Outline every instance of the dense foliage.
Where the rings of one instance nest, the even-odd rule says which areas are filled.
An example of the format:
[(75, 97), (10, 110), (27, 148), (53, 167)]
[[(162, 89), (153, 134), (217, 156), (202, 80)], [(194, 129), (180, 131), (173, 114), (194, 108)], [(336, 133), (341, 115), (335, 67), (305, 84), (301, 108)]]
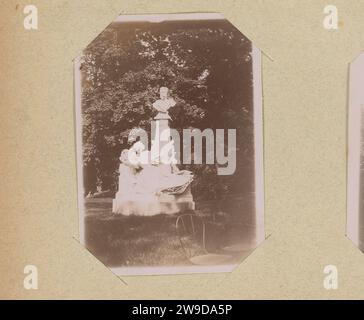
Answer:
[(191, 165), (187, 167), (195, 173), (193, 188), (194, 195), (204, 198), (212, 198), (232, 192), (252, 192), (252, 174), (254, 166), (253, 133), (252, 71), (251, 42), (227, 21), (221, 21), (179, 21), (156, 23), (113, 23), (102, 32), (86, 49), (82, 57), (81, 68), (82, 80), (83, 146), (84, 173), (86, 193), (93, 192), (97, 189), (117, 191), (117, 181), (118, 158), (122, 149), (127, 148), (127, 136), (132, 128), (141, 127), (150, 132), (150, 122), (155, 113), (151, 105), (158, 97), (159, 87), (164, 86), (170, 88), (173, 97), (177, 103), (175, 107), (170, 109), (171, 126), (177, 129), (188, 128), (237, 128), (237, 170), (234, 176), (216, 176), (216, 165)]

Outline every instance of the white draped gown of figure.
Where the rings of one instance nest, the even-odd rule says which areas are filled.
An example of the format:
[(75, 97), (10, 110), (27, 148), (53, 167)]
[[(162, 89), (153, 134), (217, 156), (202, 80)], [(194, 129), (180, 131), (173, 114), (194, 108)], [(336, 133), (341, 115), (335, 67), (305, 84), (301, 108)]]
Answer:
[[(162, 209), (160, 205), (160, 196), (161, 192), (170, 189), (186, 186), (192, 181), (192, 175), (186, 172), (172, 173), (171, 165), (167, 164), (158, 165), (148, 164), (141, 165), (137, 168), (129, 162), (123, 161), (119, 167), (119, 188), (113, 203), (113, 212), (117, 214), (130, 215), (138, 215), (149, 216), (161, 213)], [(133, 159), (142, 147), (139, 145), (134, 145), (128, 152), (129, 159)]]

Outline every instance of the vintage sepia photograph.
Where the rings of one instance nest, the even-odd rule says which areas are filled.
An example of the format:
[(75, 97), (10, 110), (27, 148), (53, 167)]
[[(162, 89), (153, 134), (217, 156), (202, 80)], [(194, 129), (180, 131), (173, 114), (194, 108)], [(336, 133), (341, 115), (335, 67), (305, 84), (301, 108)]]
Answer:
[(218, 13), (191, 13), (187, 14), (121, 15), (95, 38), (74, 61), (79, 221), (80, 241), (92, 254), (117, 275), (129, 275), (230, 272), (264, 240), (264, 205), (261, 52), (232, 24)]
[(347, 194), (347, 235), (361, 251), (364, 251), (364, 93), (363, 89), (364, 77), (364, 53), (361, 53), (350, 65), (349, 71), (348, 124), (348, 143)]

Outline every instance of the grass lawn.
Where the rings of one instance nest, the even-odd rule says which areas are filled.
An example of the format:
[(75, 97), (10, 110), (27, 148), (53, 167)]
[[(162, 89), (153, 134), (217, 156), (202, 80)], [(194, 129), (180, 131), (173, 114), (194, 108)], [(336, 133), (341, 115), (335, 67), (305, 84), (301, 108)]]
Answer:
[[(85, 235), (87, 248), (108, 267), (133, 266), (165, 266), (190, 265), (189, 256), (203, 254), (202, 239), (202, 224), (196, 224), (196, 238), (184, 234), (180, 237), (177, 232), (176, 223), (178, 215), (134, 216), (113, 215), (111, 211), (112, 207), (111, 198), (100, 198), (98, 199), (86, 199)], [(250, 246), (255, 240), (255, 228), (254, 213), (251, 203), (251, 199), (231, 199), (219, 204), (215, 201), (196, 202), (196, 211), (190, 213), (196, 214), (206, 225), (206, 249), (212, 253), (221, 253), (223, 247), (238, 243), (245, 243)], [(242, 255), (236, 255), (236, 260), (240, 259)]]

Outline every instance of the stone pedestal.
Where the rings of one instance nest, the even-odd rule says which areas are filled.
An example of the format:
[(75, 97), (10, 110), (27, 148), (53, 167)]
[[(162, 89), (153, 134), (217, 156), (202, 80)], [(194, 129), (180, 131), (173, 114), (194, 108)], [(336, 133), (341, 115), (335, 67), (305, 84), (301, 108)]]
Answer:
[(195, 202), (193, 201), (193, 197), (191, 191), (191, 187), (189, 186), (184, 193), (178, 195), (162, 194), (159, 197), (159, 201), (162, 213), (171, 214), (172, 214), (190, 210), (195, 210)]
[(152, 151), (151, 149), (152, 154), (152, 158), (160, 164), (161, 153), (164, 147), (169, 142), (170, 138), (170, 133), (169, 120), (171, 119), (168, 113), (163, 113), (159, 112), (152, 122)]
[[(160, 158), (161, 152), (168, 142), (169, 142), (171, 134), (170, 133), (169, 120), (171, 120), (170, 116), (166, 113), (159, 112), (155, 118), (152, 124), (152, 136), (154, 137), (152, 141), (152, 146), (154, 146), (154, 159), (158, 159), (159, 166), (162, 167), (170, 173), (172, 169), (170, 165), (162, 163)], [(191, 187), (189, 186), (182, 194), (167, 194), (163, 193), (158, 196), (160, 206), (163, 213), (170, 214), (181, 212), (188, 210), (195, 210), (195, 204), (191, 191)]]
[(141, 194), (133, 196), (132, 199), (123, 196), (118, 192), (113, 200), (112, 207), (112, 212), (118, 214), (129, 215), (148, 216), (160, 214), (174, 214), (190, 210), (195, 210), (195, 203), (189, 186), (183, 194), (167, 194), (163, 193), (159, 195), (155, 196)]

